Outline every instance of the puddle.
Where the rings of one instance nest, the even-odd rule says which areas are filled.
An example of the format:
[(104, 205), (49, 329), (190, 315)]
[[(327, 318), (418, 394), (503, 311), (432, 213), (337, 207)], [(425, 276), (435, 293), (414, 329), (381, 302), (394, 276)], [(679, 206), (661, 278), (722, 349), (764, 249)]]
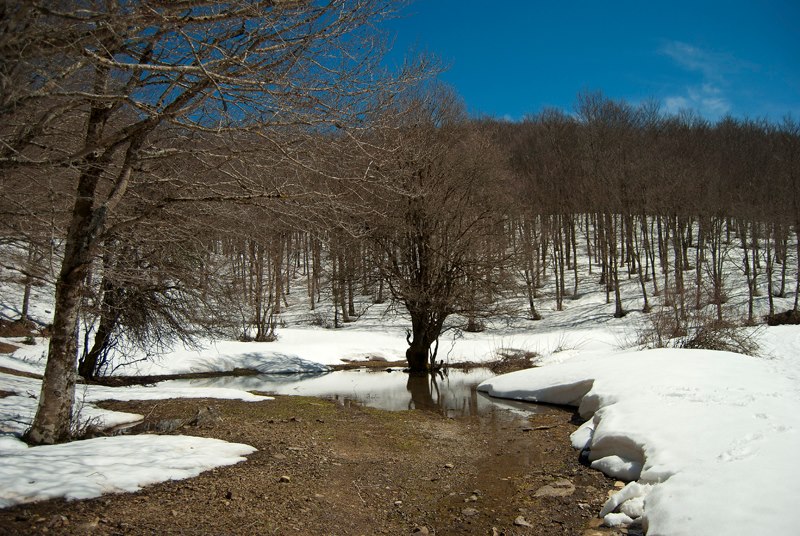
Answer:
[(326, 373), (268, 374), (252, 376), (229, 376), (165, 382), (173, 386), (221, 387), (283, 395), (311, 396), (335, 400), (342, 404), (356, 403), (385, 410), (395, 411), (418, 409), (436, 412), (451, 417), (479, 416), (494, 412), (499, 409), (509, 410), (517, 414), (527, 414), (547, 411), (547, 409), (533, 404), (492, 398), (475, 390), (478, 384), (495, 375), (487, 368), (476, 368), (468, 371), (452, 369), (444, 376), (412, 376), (397, 370), (391, 372), (362, 369), (337, 371)]

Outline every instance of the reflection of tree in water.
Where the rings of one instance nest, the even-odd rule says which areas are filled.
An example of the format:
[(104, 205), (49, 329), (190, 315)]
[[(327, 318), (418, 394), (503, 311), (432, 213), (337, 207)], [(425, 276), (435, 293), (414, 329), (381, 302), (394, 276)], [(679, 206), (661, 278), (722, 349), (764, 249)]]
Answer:
[(409, 374), (406, 387), (412, 397), (407, 408), (431, 411), (447, 415), (451, 413), (459, 415), (477, 415), (477, 392), (471, 388), (469, 396), (465, 396), (460, 400), (448, 400), (449, 390), (440, 388), (438, 380), (440, 379), (446, 382), (447, 378), (439, 372), (432, 374)]
[[(409, 374), (406, 386), (411, 395), (411, 399), (409, 403), (409, 409), (419, 409), (431, 411), (437, 411), (441, 409), (439, 402), (439, 393), (435, 375), (425, 374)], [(432, 393), (434, 389), (437, 394), (437, 401), (434, 401)]]

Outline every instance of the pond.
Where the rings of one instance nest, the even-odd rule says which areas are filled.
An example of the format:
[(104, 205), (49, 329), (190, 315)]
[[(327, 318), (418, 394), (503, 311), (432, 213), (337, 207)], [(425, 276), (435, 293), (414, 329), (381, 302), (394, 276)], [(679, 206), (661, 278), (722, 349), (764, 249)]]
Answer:
[(495, 375), (487, 368), (474, 368), (469, 370), (451, 369), (445, 374), (426, 376), (413, 376), (394, 369), (376, 371), (371, 369), (344, 370), (325, 373), (267, 374), (251, 376), (224, 376), (187, 380), (175, 380), (169, 383), (176, 386), (185, 385), (196, 387), (221, 387), (283, 395), (310, 396), (334, 400), (342, 404), (356, 403), (381, 409), (395, 411), (414, 409), (432, 411), (451, 417), (477, 416), (501, 410), (527, 414), (547, 411), (543, 407), (528, 403), (492, 398), (475, 390), (478, 384)]

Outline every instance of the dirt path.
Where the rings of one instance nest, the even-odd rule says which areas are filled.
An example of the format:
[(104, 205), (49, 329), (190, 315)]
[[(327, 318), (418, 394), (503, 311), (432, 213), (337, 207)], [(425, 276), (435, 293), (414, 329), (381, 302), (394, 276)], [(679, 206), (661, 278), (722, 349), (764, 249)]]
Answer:
[[(388, 412), (357, 406), (343, 406), (324, 400), (296, 397), (278, 397), (273, 401), (257, 403), (211, 400), (177, 400), (105, 404), (109, 408), (145, 414), (151, 422), (166, 419), (190, 420), (200, 408), (211, 406), (218, 417), (198, 426), (183, 426), (180, 433), (247, 443), (259, 449), (243, 463), (206, 472), (196, 478), (153, 485), (137, 493), (108, 495), (92, 500), (67, 502), (56, 500), (0, 510), (0, 534), (290, 534), (315, 535), (427, 534), (586, 535), (615, 534), (607, 529), (594, 529), (598, 521), (594, 518), (614, 482), (580, 464), (567, 436), (577, 427), (570, 412), (556, 409), (521, 420), (501, 410), (480, 418), (450, 419), (424, 411)], [(536, 497), (537, 490), (558, 480), (568, 480), (554, 487), (563, 497)]]

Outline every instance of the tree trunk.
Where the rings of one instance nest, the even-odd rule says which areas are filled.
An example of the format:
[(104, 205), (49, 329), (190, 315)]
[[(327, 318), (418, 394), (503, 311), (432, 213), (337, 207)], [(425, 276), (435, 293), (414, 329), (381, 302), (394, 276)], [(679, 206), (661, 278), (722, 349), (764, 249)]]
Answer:
[(406, 359), (408, 363), (410, 373), (415, 374), (428, 373), (428, 357), (430, 346), (430, 344), (425, 344), (421, 339), (411, 340), (411, 343), (406, 351)]
[(433, 313), (427, 308), (408, 307), (412, 322), (412, 329), (407, 335), (407, 340), (409, 347), (406, 351), (406, 357), (411, 375), (429, 372), (435, 365), (435, 356), (431, 356), (431, 345), (438, 339), (445, 316)]
[(55, 307), (48, 357), (36, 415), (30, 429), (26, 435), (26, 440), (34, 444), (52, 444), (69, 440), (75, 391), (77, 347), (77, 331), (84, 281), (90, 265), (92, 249), (96, 242), (96, 235), (104, 217), (104, 212), (96, 214), (92, 206), (95, 189), (100, 175), (99, 167), (90, 167), (80, 178), (70, 226), (65, 245), (64, 257), (56, 286)]
[(110, 349), (113, 333), (120, 315), (120, 301), (123, 291), (120, 287), (114, 284), (108, 276), (114, 261), (113, 247), (107, 243), (108, 250), (103, 258), (103, 280), (101, 286), (103, 292), (101, 306), (100, 317), (92, 348), (81, 357), (78, 364), (78, 375), (87, 380), (97, 379), (106, 359), (101, 359)]

